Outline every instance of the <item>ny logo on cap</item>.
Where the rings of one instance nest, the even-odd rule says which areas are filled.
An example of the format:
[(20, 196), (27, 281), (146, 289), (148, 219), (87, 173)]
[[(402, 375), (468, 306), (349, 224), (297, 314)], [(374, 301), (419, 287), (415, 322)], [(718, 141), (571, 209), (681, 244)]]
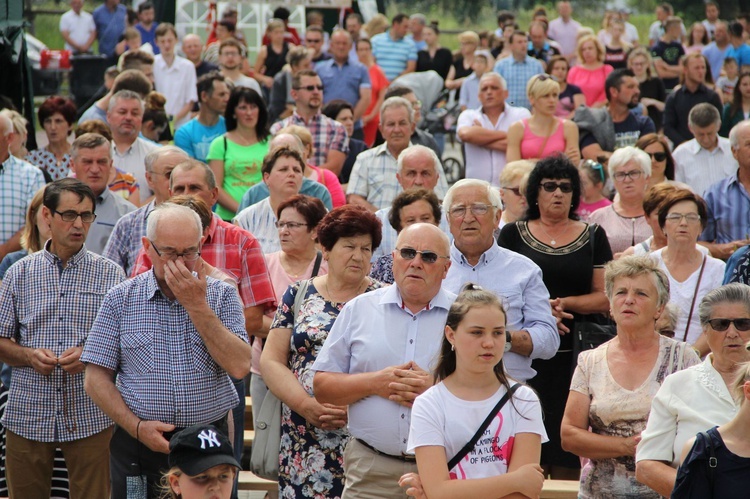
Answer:
[(221, 444), (218, 440), (216, 432), (212, 430), (205, 430), (204, 428), (198, 436), (201, 441), (201, 449), (205, 449), (207, 443), (209, 447), (220, 447)]

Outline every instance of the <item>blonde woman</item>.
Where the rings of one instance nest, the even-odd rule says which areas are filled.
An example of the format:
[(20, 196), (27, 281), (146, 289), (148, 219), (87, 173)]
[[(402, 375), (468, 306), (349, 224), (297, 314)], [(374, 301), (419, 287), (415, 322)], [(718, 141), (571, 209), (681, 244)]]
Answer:
[(455, 59), (449, 71), (445, 81), (445, 87), (451, 90), (459, 89), (464, 81), (473, 71), (472, 67), (474, 62), (475, 55), (474, 54), (479, 45), (479, 35), (473, 31), (465, 31), (458, 36), (460, 47), (460, 53)]
[(385, 32), (390, 25), (390, 23), (388, 19), (385, 15), (378, 13), (363, 26), (364, 30), (370, 39), (376, 35)]
[(605, 49), (595, 35), (585, 35), (579, 39), (576, 51), (578, 65), (571, 68), (568, 74), (568, 83), (579, 86), (586, 97), (586, 105), (590, 107), (602, 107), (606, 105), (605, 82), (607, 75), (613, 71), (612, 66), (604, 64)]
[(527, 205), (525, 194), (526, 182), (530, 173), (535, 166), (535, 162), (526, 160), (508, 162), (502, 171), (499, 178), (500, 186), (500, 195), (503, 207), (499, 228), (516, 221), (524, 217), (526, 213)]
[(532, 107), (532, 116), (516, 122), (511, 125), (508, 131), (506, 156), (508, 161), (514, 161), (522, 159), (540, 159), (561, 151), (575, 164), (580, 163), (580, 152), (578, 144), (578, 127), (571, 121), (555, 116), (559, 100), (560, 86), (555, 79), (546, 74), (532, 76), (527, 85), (527, 95)]
[(633, 71), (639, 83), (640, 94), (641, 96), (640, 102), (645, 107), (657, 130), (662, 129), (662, 118), (665, 105), (666, 96), (666, 92), (663, 81), (657, 76), (653, 64), (652, 56), (646, 47), (637, 47), (628, 54), (627, 63), (628, 68)]
[(286, 57), (289, 49), (296, 45), (288, 43), (285, 39), (286, 26), (283, 21), (276, 19), (271, 19), (266, 28), (266, 34), (271, 42), (261, 46), (254, 66), (255, 77), (269, 92), (272, 87), (274, 76), (281, 71), (286, 63)]

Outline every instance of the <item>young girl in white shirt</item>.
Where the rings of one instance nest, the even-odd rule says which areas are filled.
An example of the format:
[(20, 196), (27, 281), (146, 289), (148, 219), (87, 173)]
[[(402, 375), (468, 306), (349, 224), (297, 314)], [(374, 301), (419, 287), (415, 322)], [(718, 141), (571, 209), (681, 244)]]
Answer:
[(506, 344), (506, 314), (498, 296), (473, 284), (466, 284), (449, 311), (440, 357), (435, 372), (436, 384), (417, 398), (413, 406), (407, 451), (416, 453), (419, 476), (409, 474), (402, 477), (401, 486), (411, 488), (406, 492), (421, 498), (424, 494), (431, 499), (450, 498), (493, 498), (518, 493), (528, 497), (539, 497), (544, 479), (539, 463), (542, 442), (547, 441), (539, 401), (535, 393), (527, 386), (519, 386), (506, 403), (491, 419), (489, 424), (472, 448), (451, 470), (447, 465), (472, 438), (502, 398), (516, 383), (505, 375), (502, 359)]

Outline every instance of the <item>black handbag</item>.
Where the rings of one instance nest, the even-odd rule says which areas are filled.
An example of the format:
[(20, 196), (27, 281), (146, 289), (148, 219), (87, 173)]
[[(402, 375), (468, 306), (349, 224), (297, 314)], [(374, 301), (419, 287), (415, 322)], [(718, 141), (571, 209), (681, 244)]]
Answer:
[[(601, 314), (588, 314), (575, 321), (573, 328), (573, 362), (572, 369), (576, 368), (578, 355), (583, 351), (593, 349), (610, 340), (616, 336), (616, 324), (610, 319)], [(589, 227), (589, 234), (593, 267), (594, 243), (594, 235), (597, 225), (592, 223)]]

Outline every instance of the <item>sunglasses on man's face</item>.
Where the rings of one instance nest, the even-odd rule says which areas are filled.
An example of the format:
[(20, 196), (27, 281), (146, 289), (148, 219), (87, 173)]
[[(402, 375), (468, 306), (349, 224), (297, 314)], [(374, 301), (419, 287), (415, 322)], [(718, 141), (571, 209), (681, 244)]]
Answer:
[(438, 256), (435, 252), (429, 251), (419, 251), (415, 249), (411, 248), (403, 248), (399, 249), (397, 248), (402, 259), (407, 260), (412, 260), (416, 258), (417, 254), (421, 255), (421, 258), (424, 263), (431, 264), (435, 263), (440, 258), (448, 259), (450, 257), (444, 256)]
[(305, 86), (302, 86), (294, 88), (297, 90), (306, 90), (310, 92), (315, 91), (313, 90), (323, 91), (324, 88), (323, 85), (309, 85)]
[(750, 318), (741, 318), (733, 319), (719, 318), (708, 320), (708, 323), (713, 330), (720, 332), (726, 331), (729, 327), (732, 323), (737, 331), (746, 331), (750, 330)]
[(574, 190), (572, 184), (568, 182), (564, 183), (560, 183), (550, 181), (541, 183), (541, 187), (547, 192), (553, 193), (559, 188), (562, 193), (570, 193)]

